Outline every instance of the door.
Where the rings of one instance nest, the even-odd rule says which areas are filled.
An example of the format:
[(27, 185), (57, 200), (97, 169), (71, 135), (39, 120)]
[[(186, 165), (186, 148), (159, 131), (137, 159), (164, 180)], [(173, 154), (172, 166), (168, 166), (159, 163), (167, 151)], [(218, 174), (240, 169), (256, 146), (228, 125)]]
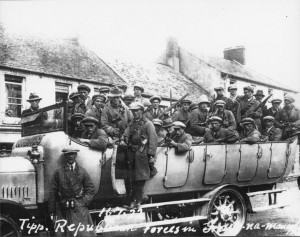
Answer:
[(277, 178), (282, 176), (285, 170), (286, 162), (287, 158), (287, 154), (286, 152), (290, 149), (288, 143), (272, 143), (271, 150), (271, 159), (268, 174), (268, 178)]
[(257, 171), (258, 162), (258, 158), (260, 158), (260, 153), (261, 149), (259, 149), (259, 145), (257, 144), (250, 145), (246, 144), (241, 144), (240, 153), (241, 151), (241, 156), (239, 169), (238, 174), (238, 181), (249, 181), (253, 179), (254, 178)]

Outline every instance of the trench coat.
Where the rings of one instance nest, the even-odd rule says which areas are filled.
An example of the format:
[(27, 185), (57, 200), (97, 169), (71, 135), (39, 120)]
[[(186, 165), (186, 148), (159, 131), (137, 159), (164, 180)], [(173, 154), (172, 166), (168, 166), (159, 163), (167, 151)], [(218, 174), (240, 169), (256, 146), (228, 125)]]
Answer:
[(176, 132), (171, 138), (176, 144), (177, 142), (177, 147), (175, 147), (176, 151), (181, 152), (185, 152), (190, 150), (193, 140), (191, 135), (184, 132), (181, 136), (177, 136)]
[[(76, 164), (74, 171), (72, 172), (67, 165), (64, 166), (55, 170), (50, 188), (49, 199), (48, 198), (49, 206), (48, 204), (49, 213), (55, 213), (59, 221), (63, 219), (67, 221), (67, 225), (75, 224), (76, 227), (80, 223), (85, 226), (93, 224), (92, 219), (89, 213), (88, 206), (94, 198), (95, 190), (93, 184), (90, 177), (84, 168)], [(79, 231), (77, 236), (96, 236), (95, 232), (91, 231)], [(67, 199), (73, 199), (75, 204), (74, 209), (66, 208), (65, 205)], [(56, 234), (71, 236), (73, 236), (74, 233), (64, 230), (68, 232), (63, 233), (59, 232)]]
[[(127, 156), (129, 163), (133, 164), (132, 181), (148, 180), (150, 177), (150, 172), (148, 155), (155, 156), (156, 154), (157, 145), (158, 141), (157, 137), (153, 123), (146, 118), (142, 118), (138, 120), (133, 120), (126, 129), (123, 137), (125, 142), (128, 144)], [(147, 137), (147, 142), (142, 150), (141, 145), (142, 136)], [(131, 145), (136, 145), (134, 144), (138, 145), (138, 149), (135, 151), (133, 150)], [(137, 134), (134, 137), (133, 134)]]
[(182, 108), (180, 109), (173, 114), (172, 119), (173, 122), (178, 121), (179, 121), (185, 124), (186, 125), (187, 125), (190, 119), (191, 113), (186, 111), (185, 113), (182, 109)]
[(81, 137), (81, 138), (88, 139), (90, 140), (90, 144), (89, 144), (91, 148), (103, 151), (105, 151), (108, 144), (108, 137), (104, 130), (100, 129), (96, 129), (90, 136), (85, 130), (83, 133)]
[(220, 114), (216, 111), (211, 114), (211, 116), (217, 116), (221, 118), (222, 120), (222, 127), (231, 130), (236, 130), (237, 126), (235, 119), (235, 118), (232, 112), (228, 110), (223, 110), (225, 111), (221, 114)]
[(236, 142), (239, 138), (239, 136), (237, 132), (224, 128), (219, 128), (221, 129), (217, 132), (213, 132), (212, 130), (206, 132), (204, 136), (203, 141), (205, 143), (221, 142), (228, 143), (232, 143)]

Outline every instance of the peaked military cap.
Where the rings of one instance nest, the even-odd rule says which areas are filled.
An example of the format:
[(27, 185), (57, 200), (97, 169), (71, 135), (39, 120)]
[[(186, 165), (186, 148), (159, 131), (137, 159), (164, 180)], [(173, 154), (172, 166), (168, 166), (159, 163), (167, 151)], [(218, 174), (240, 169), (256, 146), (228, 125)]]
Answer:
[(129, 109), (131, 110), (135, 110), (140, 109), (144, 110), (144, 108), (143, 104), (142, 104), (139, 102), (132, 102), (134, 103), (130, 104)]
[(73, 92), (69, 95), (69, 99), (73, 100), (75, 98), (80, 96), (80, 93), (78, 92)]
[(186, 125), (183, 123), (179, 121), (176, 121), (171, 124), (175, 127), (173, 128), (186, 128)]
[(171, 127), (173, 125), (172, 120), (171, 118), (168, 118), (164, 120), (163, 121), (162, 127), (164, 128)]
[(229, 91), (232, 90), (237, 90), (237, 86), (233, 84), (234, 85), (230, 85), (227, 90)]
[(257, 90), (256, 94), (253, 95), (256, 96), (261, 96), (265, 97), (265, 96), (263, 92), (263, 90)]
[(83, 119), (84, 118), (84, 114), (80, 113), (75, 113), (71, 116), (71, 120), (79, 119)]
[(35, 93), (30, 93), (29, 98), (27, 101), (30, 102), (40, 100), (42, 100), (42, 98), (41, 98)]
[(157, 118), (156, 118), (152, 120), (153, 124), (162, 126), (163, 122), (163, 121)]
[(91, 91), (90, 87), (86, 86), (88, 85), (82, 84), (77, 87), (78, 92), (80, 90), (84, 90), (88, 91), (89, 94)]
[(93, 103), (96, 99), (101, 98), (105, 101), (102, 102), (106, 102), (107, 99), (106, 96), (99, 94), (101, 95), (94, 95), (92, 98)]
[(225, 106), (226, 104), (226, 102), (222, 100), (218, 100), (213, 104), (217, 106), (218, 105), (220, 105)]
[(160, 103), (161, 101), (161, 97), (157, 95), (155, 95), (153, 96), (149, 99), (152, 104), (153, 100), (159, 100)]
[(280, 99), (274, 99), (270, 102), (273, 103), (280, 103), (278, 104), (282, 103), (282, 100)]
[(106, 96), (111, 97), (120, 97), (122, 94), (121, 90), (116, 86), (114, 88), (113, 86), (110, 90), (108, 95)]
[(90, 117), (85, 117), (82, 121), (82, 122), (84, 125), (87, 124), (93, 124), (98, 125), (99, 124), (99, 120), (95, 119), (97, 118), (92, 117), (88, 116)]
[(262, 119), (265, 120), (269, 120), (274, 121), (276, 119), (272, 116), (266, 116)]
[(219, 87), (215, 87), (214, 90), (216, 91), (220, 90), (224, 90), (224, 88), (220, 86)]
[(212, 122), (213, 121), (217, 121), (221, 123), (222, 121), (223, 120), (219, 117), (217, 116), (213, 116), (208, 119)]
[(135, 85), (134, 88), (135, 90), (136, 88), (142, 90), (140, 91), (144, 92), (144, 88), (143, 87), (139, 85)]
[(79, 149), (74, 147), (70, 145), (65, 146), (62, 150), (62, 152), (66, 154), (67, 153), (76, 153), (80, 151)]
[(242, 123), (243, 125), (251, 123), (253, 124), (256, 122), (251, 118), (244, 118), (242, 121)]
[(242, 89), (244, 90), (248, 90), (252, 92), (253, 94), (254, 92), (254, 91), (252, 87), (250, 86), (246, 86)]
[(287, 100), (293, 102), (291, 103), (295, 102), (295, 101), (294, 97), (289, 94), (287, 94), (284, 96), (284, 100)]
[(110, 87), (106, 86), (104, 86), (100, 88), (99, 91), (100, 92), (109, 92), (110, 91)]

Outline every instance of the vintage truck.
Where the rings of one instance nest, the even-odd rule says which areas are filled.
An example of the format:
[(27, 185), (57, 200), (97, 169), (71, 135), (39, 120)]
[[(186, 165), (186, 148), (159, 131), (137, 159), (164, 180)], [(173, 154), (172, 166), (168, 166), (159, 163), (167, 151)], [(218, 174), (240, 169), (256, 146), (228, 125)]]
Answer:
[[(276, 184), (284, 179), (289, 173), (294, 165), (295, 159), (299, 159), (299, 151), (297, 147), (297, 135), (286, 141), (259, 143), (250, 145), (245, 143), (223, 144), (206, 144), (194, 145), (189, 152), (178, 154), (175, 149), (165, 146), (158, 147), (156, 165), (158, 173), (146, 182), (145, 191), (150, 198), (147, 203), (141, 206), (136, 218), (124, 218), (124, 215), (134, 215), (121, 207), (126, 199), (126, 188), (122, 172), (126, 170), (126, 166), (121, 166), (124, 156), (117, 145), (105, 152), (94, 150), (68, 135), (68, 115), (66, 103), (59, 103), (39, 110), (22, 118), (22, 138), (13, 145), (12, 156), (0, 158), (1, 195), (0, 200), (0, 232), (2, 236), (20, 236), (28, 233), (28, 226), (24, 225), (24, 221), (38, 223), (42, 226), (37, 232), (50, 231), (50, 223), (47, 211), (47, 201), (49, 194), (49, 187), (54, 170), (62, 164), (62, 148), (66, 145), (70, 144), (80, 149), (76, 161), (87, 170), (92, 179), (96, 190), (96, 194), (89, 210), (95, 221), (95, 225), (101, 220), (101, 228), (97, 228), (97, 233), (112, 231), (118, 231), (122, 222), (123, 228), (129, 228), (133, 225), (137, 228), (171, 225), (195, 221), (210, 223), (210, 228), (215, 235), (238, 235), (246, 221), (247, 214), (284, 206), (277, 203), (276, 195), (286, 190), (276, 189)], [(252, 196), (267, 194), (270, 200), (264, 207), (253, 208), (251, 202)], [(113, 215), (120, 211), (124, 211), (120, 222), (120, 215)], [(109, 216), (106, 211), (109, 207)]]

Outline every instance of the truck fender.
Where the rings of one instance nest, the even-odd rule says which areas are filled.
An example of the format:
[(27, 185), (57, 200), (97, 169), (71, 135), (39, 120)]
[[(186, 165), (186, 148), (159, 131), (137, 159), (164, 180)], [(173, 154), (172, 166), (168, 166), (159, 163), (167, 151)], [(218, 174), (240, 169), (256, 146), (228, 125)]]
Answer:
[(28, 211), (25, 207), (18, 203), (13, 201), (4, 199), (0, 199), (0, 210), (1, 214), (10, 216), (17, 224), (20, 220), (21, 219), (26, 218), (30, 218), (30, 215)]

